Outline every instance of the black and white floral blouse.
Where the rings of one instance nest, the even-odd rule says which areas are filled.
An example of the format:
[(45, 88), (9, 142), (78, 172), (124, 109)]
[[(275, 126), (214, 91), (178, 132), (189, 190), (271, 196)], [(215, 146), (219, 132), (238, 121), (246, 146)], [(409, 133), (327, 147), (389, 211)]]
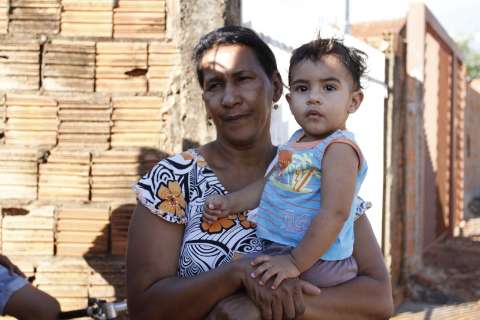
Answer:
[[(215, 268), (230, 261), (236, 256), (260, 251), (263, 247), (262, 241), (255, 236), (255, 225), (247, 219), (245, 213), (227, 217), (210, 224), (202, 221), (203, 207), (205, 199), (210, 195), (227, 193), (213, 171), (195, 148), (162, 160), (145, 175), (133, 187), (139, 201), (154, 214), (172, 223), (184, 224), (185, 228), (179, 261), (178, 277), (190, 277)], [(368, 203), (364, 202), (357, 209), (357, 216), (361, 216), (368, 207)]]
[(217, 267), (232, 260), (235, 255), (256, 252), (262, 249), (262, 242), (255, 235), (254, 224), (247, 220), (245, 214), (241, 214), (221, 219), (210, 225), (202, 221), (203, 207), (205, 199), (209, 196), (215, 194), (226, 194), (225, 189), (201, 155), (195, 150), (190, 150), (165, 159), (161, 161), (144, 176), (140, 180), (133, 188), (137, 195), (138, 200), (154, 214), (170, 222), (186, 225), (180, 255), (178, 275), (182, 277), (190, 277)]

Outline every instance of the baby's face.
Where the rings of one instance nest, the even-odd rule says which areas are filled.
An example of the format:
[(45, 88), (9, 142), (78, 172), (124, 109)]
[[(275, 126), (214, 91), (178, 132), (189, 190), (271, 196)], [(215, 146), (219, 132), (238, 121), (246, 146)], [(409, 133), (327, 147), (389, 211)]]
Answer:
[(287, 96), (287, 101), (296, 120), (305, 132), (305, 137), (303, 141), (311, 141), (321, 139), (338, 129), (345, 129), (345, 124), (349, 114), (355, 111), (360, 104), (363, 98), (363, 93), (359, 90), (355, 90), (352, 77), (349, 72), (335, 55), (326, 55), (316, 61), (306, 60), (299, 63), (293, 68), (292, 76), (290, 86), (290, 92)]

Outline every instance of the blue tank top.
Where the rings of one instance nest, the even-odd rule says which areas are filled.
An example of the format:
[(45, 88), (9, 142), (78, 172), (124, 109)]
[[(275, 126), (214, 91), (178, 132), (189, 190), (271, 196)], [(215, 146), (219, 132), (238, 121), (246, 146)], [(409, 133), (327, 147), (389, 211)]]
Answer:
[(280, 146), (277, 155), (276, 162), (268, 175), (256, 217), (257, 229), (257, 235), (261, 238), (277, 243), (290, 246), (296, 246), (303, 238), (313, 218), (321, 212), (321, 189), (322, 161), (326, 148), (332, 143), (345, 143), (350, 145), (356, 150), (360, 160), (360, 167), (356, 179), (355, 190), (349, 217), (344, 224), (335, 241), (320, 259), (327, 260), (338, 260), (345, 259), (352, 255), (354, 235), (353, 224), (357, 205), (355, 201), (359, 190), (367, 171), (367, 165), (354, 139), (353, 133), (345, 130), (338, 130), (322, 140), (310, 142), (297, 142), (303, 135), (304, 130), (300, 129), (292, 135), (287, 144)]

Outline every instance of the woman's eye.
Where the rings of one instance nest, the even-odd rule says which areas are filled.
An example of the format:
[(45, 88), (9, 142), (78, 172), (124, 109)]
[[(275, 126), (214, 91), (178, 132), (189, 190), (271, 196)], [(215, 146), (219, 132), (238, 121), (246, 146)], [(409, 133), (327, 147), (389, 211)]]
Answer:
[(247, 76), (241, 76), (243, 77), (239, 77), (238, 79), (240, 82), (247, 81), (251, 79), (251, 77)]
[(214, 90), (219, 87), (219, 83), (213, 82), (215, 83), (211, 83), (207, 84), (206, 89), (207, 91), (211, 91)]

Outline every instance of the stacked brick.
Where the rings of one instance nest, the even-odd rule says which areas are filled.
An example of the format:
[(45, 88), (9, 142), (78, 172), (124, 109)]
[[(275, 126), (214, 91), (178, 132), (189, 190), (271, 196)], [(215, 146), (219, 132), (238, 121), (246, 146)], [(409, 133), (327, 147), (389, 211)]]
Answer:
[(48, 158), (47, 163), (40, 164), (39, 175), (39, 200), (52, 201), (75, 201), (80, 202), (85, 201), (89, 201), (89, 193), (90, 153), (87, 151), (75, 151), (53, 150)]
[(104, 92), (108, 93), (117, 92), (142, 93), (147, 92), (147, 79), (145, 75), (147, 72), (147, 43), (139, 42), (99, 42), (97, 45), (96, 68), (96, 88), (98, 92)]
[(131, 217), (135, 206), (133, 205), (116, 204), (112, 204), (111, 223), (111, 253), (114, 255), (123, 256), (126, 254), (128, 235), (128, 229)]
[(84, 150), (92, 151), (105, 150), (109, 149), (110, 145), (111, 108), (109, 99), (92, 97), (77, 97), (73, 98), (63, 98), (59, 99), (59, 118), (60, 122), (59, 131), (59, 138), (58, 146), (68, 148), (81, 148)]
[(23, 208), (14, 208), (2, 207), (2, 213), (3, 217), (2, 224), (2, 250), (3, 254), (8, 255), (34, 256), (36, 255), (53, 256), (54, 252), (54, 227), (55, 223), (54, 210), (54, 206), (28, 206)]
[(91, 185), (92, 185), (91, 194), (92, 201), (97, 202), (122, 201), (125, 203), (135, 203), (135, 197), (131, 189), (131, 185), (138, 179), (142, 171), (141, 164), (139, 164), (139, 155), (142, 150), (114, 150), (116, 149), (97, 154), (92, 156)]
[(88, 287), (90, 270), (87, 264), (83, 261), (79, 259), (58, 259), (50, 258), (40, 262), (36, 265), (35, 284), (39, 289), (43, 290), (58, 299), (61, 306), (62, 310), (70, 310), (74, 309), (85, 308), (88, 295)]
[(128, 228), (136, 200), (130, 186), (159, 160), (168, 154), (158, 150), (168, 145), (169, 121), (174, 99), (167, 98), (181, 58), (177, 47), (166, 38), (166, 0), (0, 0), (0, 34), (7, 34), (0, 41), (0, 206), (0, 250), (6, 254), (28, 274), (35, 276), (34, 284), (59, 299), (63, 311), (84, 307), (89, 296), (111, 300), (125, 297), (124, 259), (128, 235)]
[(57, 127), (58, 125), (56, 101), (49, 98), (35, 96), (15, 95), (8, 95), (6, 101), (6, 120), (5, 135), (7, 144), (30, 145), (47, 145), (52, 146), (57, 143)]
[(89, 278), (89, 283), (88, 292), (89, 296), (101, 299), (110, 300), (121, 299), (126, 298), (125, 277), (125, 263), (123, 257), (110, 257), (108, 260), (92, 259), (88, 261), (91, 270)]
[(114, 10), (114, 29), (114, 38), (159, 38), (163, 37), (166, 28), (165, 23), (166, 19), (165, 12), (166, 14), (165, 0), (118, 0), (118, 4)]
[(122, 97), (116, 98), (114, 97), (112, 101), (113, 110), (112, 117), (113, 124), (112, 128), (111, 143), (112, 147), (158, 147), (165, 138), (165, 127), (164, 123), (168, 121), (168, 112), (169, 108), (160, 97)]
[(34, 200), (38, 197), (37, 196), (38, 163), (42, 158), (45, 151), (34, 148), (30, 148), (2, 145), (0, 148), (0, 201), (5, 200), (15, 200), (13, 199), (29, 201)]
[(8, 29), (8, 24), (9, 4), (9, 0), (0, 0), (0, 34), (6, 34)]
[(6, 127), (5, 132), (6, 144), (29, 145), (36, 145), (53, 146), (57, 144), (58, 117), (57, 116), (58, 109), (56, 100), (45, 96), (7, 94), (6, 101)]
[(89, 42), (53, 41), (45, 46), (43, 59), (44, 63), (43, 70), (43, 89), (51, 91), (89, 92), (94, 92), (95, 56), (95, 42)]
[(149, 44), (148, 67), (149, 89), (150, 92), (165, 92), (168, 88), (172, 74), (174, 74), (175, 68), (180, 64), (180, 56), (178, 48), (171, 43), (157, 42)]
[(4, 135), (6, 116), (5, 97), (5, 96), (6, 95), (2, 95), (1, 97), (0, 95), (0, 138), (0, 143), (4, 142), (2, 140), (3, 137)]
[(9, 33), (43, 34), (56, 34), (59, 32), (61, 7), (60, 0), (10, 0)]
[(63, 10), (61, 17), (61, 33), (63, 36), (84, 37), (112, 37), (113, 27), (113, 7), (116, 0), (62, 0)]
[(57, 209), (57, 228), (55, 238), (57, 253), (58, 256), (75, 256), (98, 255), (104, 255), (108, 253), (109, 243), (109, 222), (110, 209), (108, 205), (65, 205)]
[(0, 90), (38, 90), (40, 86), (40, 44), (35, 41), (17, 41), (9, 40), (9, 41), (0, 41)]

